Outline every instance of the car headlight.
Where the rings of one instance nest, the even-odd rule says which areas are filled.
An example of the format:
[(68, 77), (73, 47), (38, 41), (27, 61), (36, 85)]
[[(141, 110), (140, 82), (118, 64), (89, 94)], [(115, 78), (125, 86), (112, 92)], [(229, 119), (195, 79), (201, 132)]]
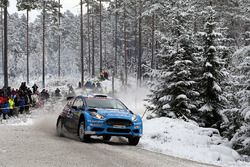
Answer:
[(134, 114), (132, 117), (132, 121), (134, 122), (137, 121), (137, 116)]
[(95, 112), (92, 112), (90, 113), (92, 117), (99, 119), (104, 119), (104, 116), (99, 114)]

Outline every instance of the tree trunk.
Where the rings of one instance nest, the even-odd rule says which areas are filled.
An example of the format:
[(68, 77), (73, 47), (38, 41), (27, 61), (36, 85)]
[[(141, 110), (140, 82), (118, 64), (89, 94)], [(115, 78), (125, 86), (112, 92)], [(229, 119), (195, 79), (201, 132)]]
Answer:
[(95, 38), (94, 34), (95, 36), (94, 31), (94, 10), (92, 6), (92, 77), (95, 77), (95, 54), (94, 56), (95, 52), (95, 42), (94, 39), (95, 41), (94, 37)]
[(152, 20), (152, 26), (151, 30), (152, 28), (151, 41), (151, 69), (154, 69), (154, 54), (155, 40), (155, 22), (154, 18), (155, 20), (155, 16), (153, 13)]
[(108, 69), (107, 68), (107, 42), (105, 38), (104, 47), (104, 68)]
[(139, 49), (138, 56), (138, 70), (137, 79), (138, 81), (137, 86), (140, 86), (141, 88), (142, 70), (141, 64), (142, 52), (142, 24), (141, 26), (142, 22), (142, 13), (141, 0), (139, 2), (139, 13), (138, 28), (139, 37), (138, 42)]
[(112, 71), (112, 93), (113, 97), (115, 93), (115, 74), (113, 70)]
[(4, 30), (3, 26), (4, 28), (3, 17), (3, 8), (1, 8), (1, 26), (2, 24), (1, 31), (1, 39), (2, 39), (1, 43), (2, 53), (1, 52), (2, 56), (2, 73), (4, 70)]
[(117, 54), (118, 48), (118, 43), (117, 45), (118, 41), (118, 35), (117, 37), (118, 31), (117, 33), (118, 29), (118, 14), (117, 12), (118, 4), (117, 0), (115, 0), (115, 6), (116, 10), (115, 15), (115, 61), (114, 74), (117, 75), (118, 58), (118, 52)]
[(58, 77), (62, 76), (61, 75), (61, 33), (60, 26), (61, 22), (61, 18), (60, 14), (61, 16), (60, 9), (61, 11), (61, 7), (60, 4), (61, 6), (61, 1), (59, 0), (58, 3), (59, 3), (58, 16), (58, 26), (59, 30), (58, 43)]
[(81, 42), (81, 86), (83, 86), (84, 82), (84, 62), (83, 47), (83, 5), (82, 0), (81, 1), (81, 15), (80, 20), (81, 18), (80, 25), (81, 23), (80, 28), (80, 35), (81, 37), (80, 36)]
[(43, 46), (41, 47), (43, 47), (42, 51), (43, 49), (42, 64), (42, 87), (45, 88), (45, 1), (43, 1), (43, 40), (42, 38), (43, 42)]
[(126, 10), (125, 12), (126, 8), (125, 3), (124, 4), (124, 57), (125, 63), (124, 67), (125, 73), (125, 84), (127, 87), (128, 74), (128, 70), (127, 65), (128, 67), (127, 58), (127, 34), (126, 30), (127, 32), (126, 27), (127, 29), (126, 24)]
[[(132, 64), (133, 64), (132, 67), (134, 70), (135, 73), (136, 71), (138, 76), (138, 66), (137, 68), (138, 64), (137, 66), (138, 62), (138, 21), (139, 20), (135, 19), (134, 30), (134, 49), (133, 53), (134, 61)], [(135, 17), (139, 16), (138, 15), (138, 10), (136, 5), (135, 6)], [(137, 5), (137, 2), (135, 2), (136, 3)]]
[(26, 13), (27, 11), (26, 15), (27, 14), (26, 18), (27, 16), (27, 24), (26, 22), (27, 26), (27, 32), (26, 36), (27, 40), (26, 38), (27, 42), (26, 40), (27, 44), (26, 42), (27, 46), (26, 45), (27, 53), (27, 84), (29, 84), (29, 11), (27, 8)]
[(99, 0), (99, 6), (100, 4), (99, 8), (100, 7), (99, 11), (100, 9), (100, 75), (102, 72), (103, 61), (102, 58), (103, 60), (102, 53), (102, 0)]
[(90, 13), (89, 6), (89, 0), (87, 0), (87, 22), (88, 26), (87, 29), (88, 33), (87, 31), (88, 35), (88, 69), (90, 75), (91, 73), (91, 52), (90, 37), (90, 15), (89, 11)]
[[(156, 56), (159, 52), (160, 48), (160, 44), (157, 40), (155, 42), (155, 46)], [(156, 57), (155, 60), (155, 69), (158, 70), (159, 70), (159, 58)]]
[(7, 24), (8, 22), (8, 18), (7, 20), (8, 15), (7, 6), (7, 1), (5, 5), (4, 3), (4, 88), (7, 88), (8, 86), (8, 30), (7, 32), (8, 28), (7, 26), (9, 25)]

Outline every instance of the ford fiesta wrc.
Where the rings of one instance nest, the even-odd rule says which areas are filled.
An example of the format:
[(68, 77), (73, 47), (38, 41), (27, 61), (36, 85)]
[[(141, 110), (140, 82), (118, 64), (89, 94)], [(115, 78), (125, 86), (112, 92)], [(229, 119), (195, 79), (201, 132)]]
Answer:
[(120, 101), (116, 99), (102, 95), (95, 95), (93, 96), (79, 96), (71, 98), (68, 102), (64, 108), (62, 113), (58, 117), (56, 125), (57, 133), (60, 136), (64, 136), (64, 133), (72, 133), (78, 135), (81, 142), (89, 142), (91, 136), (102, 136), (105, 141), (109, 141), (112, 136), (118, 136), (127, 137), (129, 145), (137, 145), (143, 132), (143, 125), (142, 120), (140, 116), (135, 114), (131, 111)]

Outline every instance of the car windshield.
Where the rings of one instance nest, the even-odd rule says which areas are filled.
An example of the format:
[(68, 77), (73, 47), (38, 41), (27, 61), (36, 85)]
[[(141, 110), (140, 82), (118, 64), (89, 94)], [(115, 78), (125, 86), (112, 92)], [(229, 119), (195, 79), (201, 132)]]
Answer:
[(118, 100), (114, 99), (96, 98), (86, 98), (86, 102), (88, 107), (91, 108), (95, 108), (112, 109), (120, 109), (124, 110), (127, 109), (125, 105), (123, 104)]

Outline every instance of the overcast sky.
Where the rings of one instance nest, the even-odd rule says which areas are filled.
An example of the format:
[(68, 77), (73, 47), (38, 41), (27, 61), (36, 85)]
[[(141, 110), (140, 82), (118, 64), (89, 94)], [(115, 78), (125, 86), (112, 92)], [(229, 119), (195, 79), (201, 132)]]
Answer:
[[(67, 11), (65, 10), (69, 10), (75, 14), (81, 13), (80, 12), (80, 6), (78, 5), (80, 2), (80, 0), (61, 0), (61, 2), (63, 9), (62, 7), (62, 12)], [(10, 0), (10, 5), (8, 9), (8, 12), (11, 13), (17, 12), (16, 6), (16, 0)], [(33, 20), (35, 18), (36, 14), (40, 13), (38, 11), (34, 11), (32, 12), (31, 13), (31, 19)], [(25, 13), (23, 12), (18, 12), (20, 14)]]

